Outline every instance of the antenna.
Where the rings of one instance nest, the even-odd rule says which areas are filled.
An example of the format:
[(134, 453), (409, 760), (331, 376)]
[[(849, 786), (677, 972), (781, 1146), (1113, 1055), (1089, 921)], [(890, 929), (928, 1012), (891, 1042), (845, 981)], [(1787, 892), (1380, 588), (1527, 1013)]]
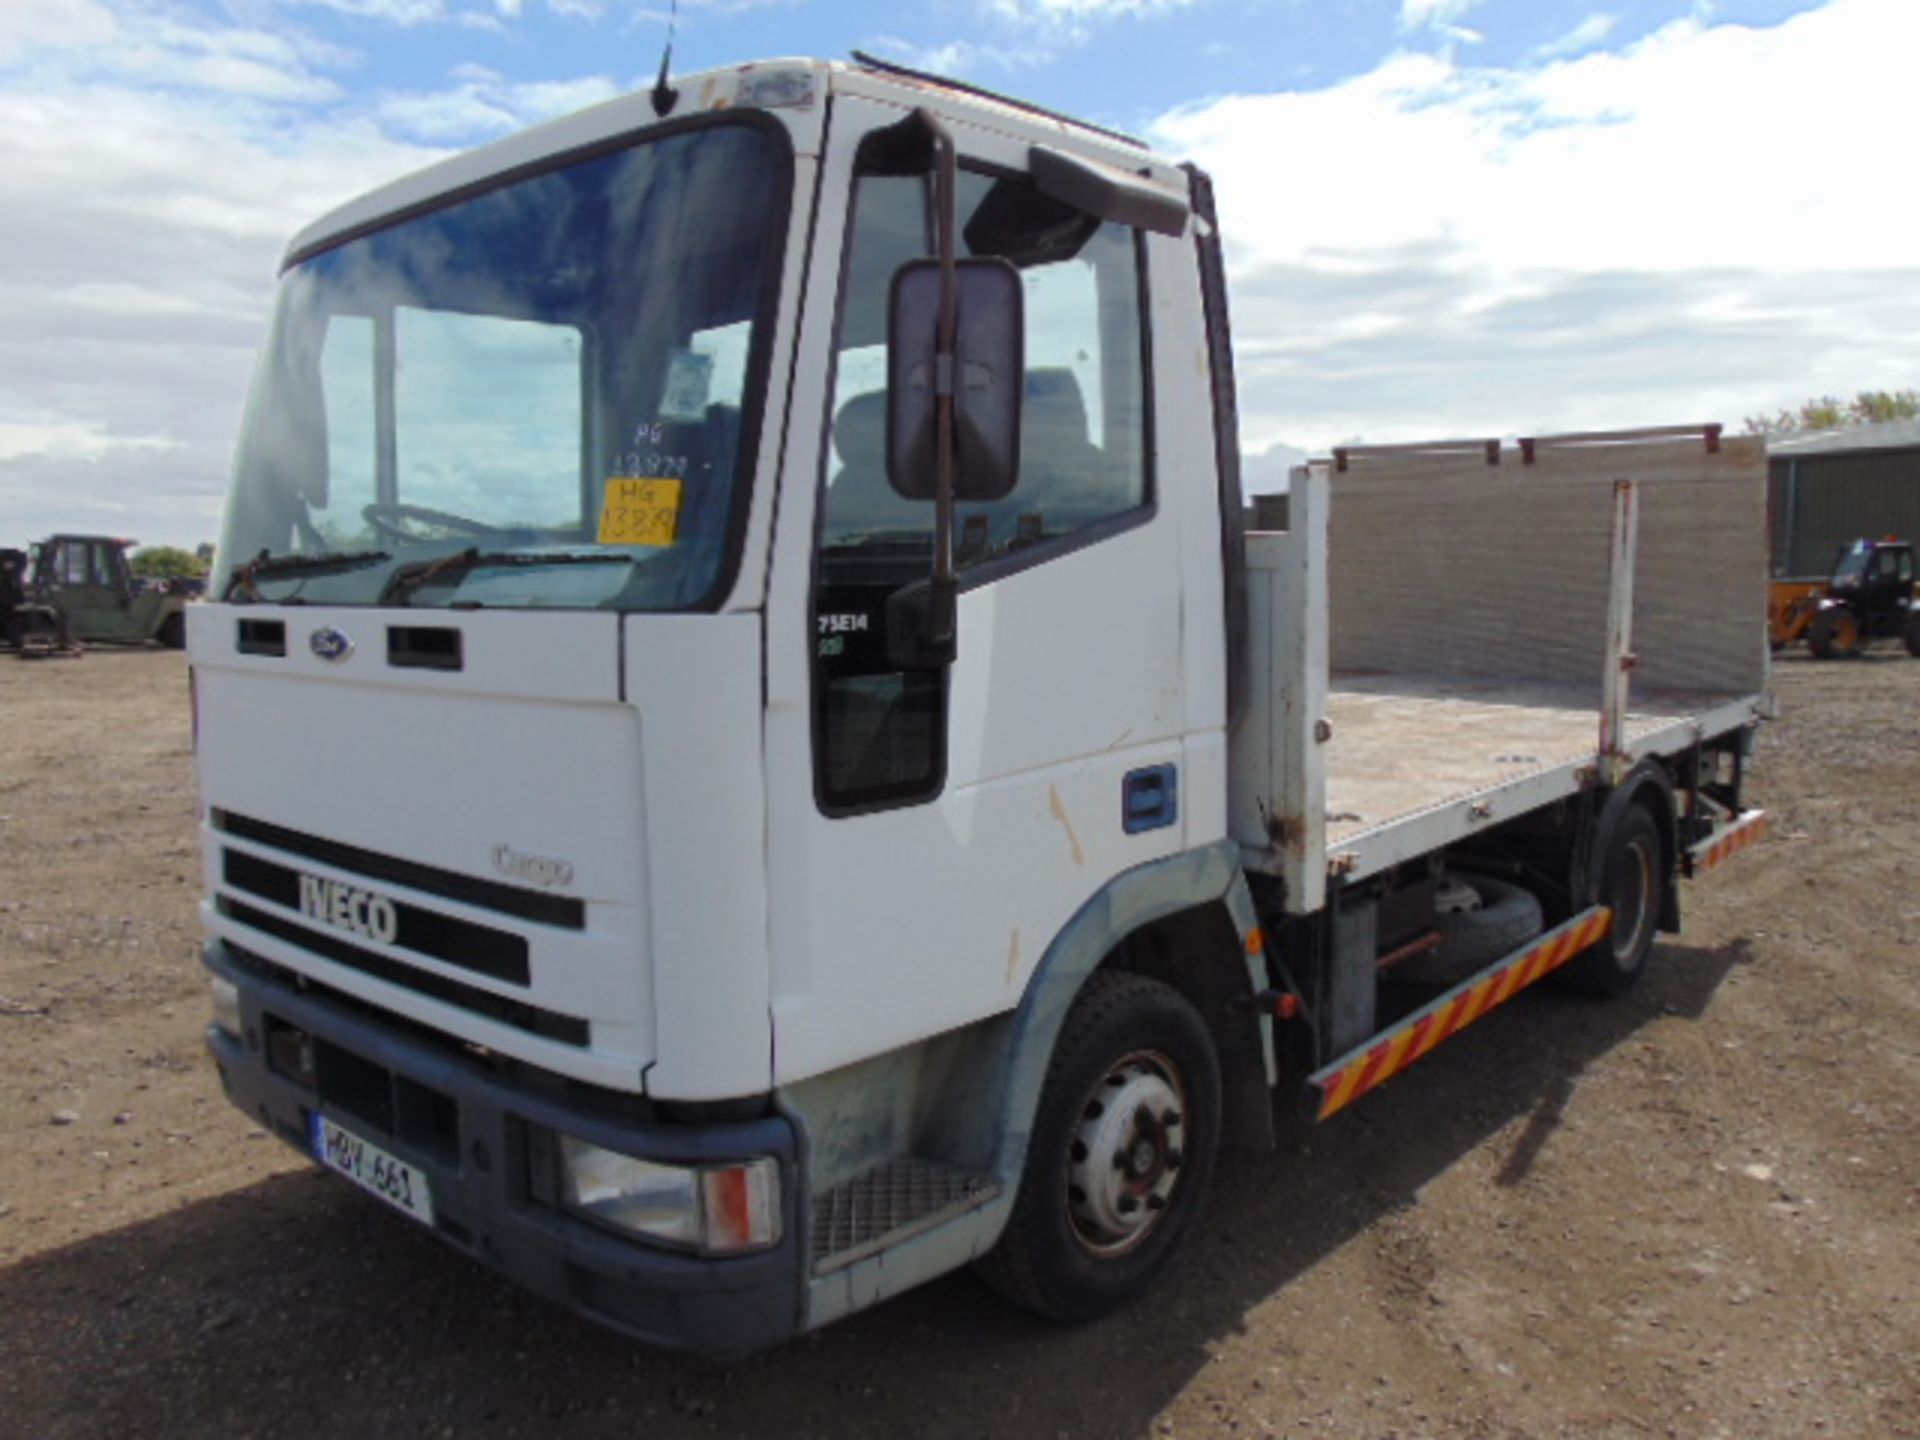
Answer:
[(679, 92), (668, 84), (672, 51), (677, 21), (677, 0), (671, 0), (667, 38), (657, 78), (650, 97), (656, 116), (664, 118), (673, 108), (677, 101)]

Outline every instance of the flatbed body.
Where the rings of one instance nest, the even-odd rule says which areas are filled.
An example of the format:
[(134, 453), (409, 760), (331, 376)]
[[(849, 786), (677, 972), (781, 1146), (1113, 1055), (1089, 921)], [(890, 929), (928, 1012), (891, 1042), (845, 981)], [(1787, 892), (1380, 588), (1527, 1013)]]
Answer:
[[(1749, 439), (1723, 440), (1711, 427), (1686, 435), (1579, 437), (1568, 442), (1357, 452), (1295, 472), (1288, 531), (1249, 534), (1249, 690), (1229, 751), (1233, 826), (1250, 870), (1281, 880), (1289, 914), (1308, 915), (1324, 904), (1328, 886), (1359, 882), (1597, 786), (1649, 757), (1669, 761), (1749, 727), (1766, 714), (1764, 451)], [(1635, 498), (1620, 512), (1621, 485)]]
[[(1387, 674), (1334, 674), (1328, 692), (1326, 843), (1330, 864), (1356, 879), (1471, 836), (1493, 822), (1572, 796), (1592, 782), (1599, 742), (1595, 700), (1578, 685), (1521, 685), (1484, 679)], [(1760, 716), (1765, 706), (1760, 696), (1730, 700), (1703, 693), (1669, 692), (1637, 698), (1624, 717), (1628, 757), (1677, 757), (1702, 741), (1742, 728)]]

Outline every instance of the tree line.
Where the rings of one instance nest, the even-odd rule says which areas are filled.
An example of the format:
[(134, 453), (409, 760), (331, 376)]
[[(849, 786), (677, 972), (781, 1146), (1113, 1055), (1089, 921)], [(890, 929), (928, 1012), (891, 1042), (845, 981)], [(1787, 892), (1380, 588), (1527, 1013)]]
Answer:
[(150, 580), (167, 580), (202, 577), (208, 573), (212, 560), (213, 548), (211, 544), (203, 544), (194, 550), (162, 545), (146, 547), (134, 552), (129, 558), (131, 573), (138, 578)]
[(1920, 389), (1860, 391), (1850, 401), (1829, 395), (1808, 399), (1795, 408), (1748, 416), (1745, 424), (1748, 434), (1783, 435), (1893, 421), (1920, 419)]

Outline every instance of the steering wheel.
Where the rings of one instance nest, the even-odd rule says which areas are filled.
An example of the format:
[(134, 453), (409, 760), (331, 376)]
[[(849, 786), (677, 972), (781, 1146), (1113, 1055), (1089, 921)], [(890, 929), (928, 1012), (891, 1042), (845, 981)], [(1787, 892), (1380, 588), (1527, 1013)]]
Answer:
[(501, 528), (463, 516), (411, 504), (375, 502), (362, 507), (362, 518), (379, 533), (400, 543), (426, 538), (409, 528), (409, 523), (426, 526), (438, 526), (461, 535), (480, 537), (502, 534)]

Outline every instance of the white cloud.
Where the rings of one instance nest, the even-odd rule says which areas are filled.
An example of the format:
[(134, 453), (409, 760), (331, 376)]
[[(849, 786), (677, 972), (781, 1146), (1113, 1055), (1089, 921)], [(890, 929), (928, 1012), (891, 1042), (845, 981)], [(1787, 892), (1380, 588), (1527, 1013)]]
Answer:
[(435, 158), (437, 152), (396, 141), (337, 105), (337, 87), (324, 70), (348, 57), (290, 29), (274, 33), (170, 18), (142, 5), (59, 4), (68, 27), (49, 27), (39, 0), (5, 0), (0, 11), (0, 310), (0, 535), (17, 540), (103, 516), (153, 542), (198, 543), (214, 534), (233, 437), (281, 246), (299, 224), (353, 194)]
[[(888, 35), (865, 40), (859, 48), (930, 73), (961, 77), (992, 71), (1004, 74), (1048, 64), (1060, 58), (1062, 53), (1090, 42), (1100, 26), (1129, 19), (1143, 19), (1191, 8), (1200, 0), (976, 0), (975, 11), (988, 22), (987, 39), (959, 38), (936, 44), (919, 44)], [(786, 0), (691, 0), (691, 3), (727, 5), (782, 3)]]
[(1597, 48), (1613, 32), (1618, 23), (1618, 17), (1605, 13), (1595, 13), (1588, 16), (1566, 33), (1538, 48), (1529, 55), (1528, 60), (1536, 62), (1575, 55)]
[(1186, 8), (1196, 0), (988, 0), (988, 10), (1005, 18), (1021, 21), (1037, 18), (1048, 21), (1081, 20), (1088, 21), (1160, 13)]
[(1029, 49), (1045, 49), (1085, 43), (1099, 26), (1129, 19), (1145, 19), (1191, 8), (1198, 0), (982, 0), (980, 8), (999, 34)]
[(1768, 30), (1682, 20), (1627, 48), (1522, 68), (1463, 67), (1433, 56), (1401, 55), (1342, 85), (1303, 94), (1230, 97), (1163, 118), (1154, 139), (1214, 172), (1234, 275), (1243, 405), (1250, 442), (1417, 438), (1442, 433), (1738, 417), (1811, 392), (1914, 383), (1920, 369), (1920, 263), (1913, 250), (1910, 200), (1890, 178), (1891, 138), (1920, 130), (1920, 94), (1904, 74), (1920, 45), (1920, 7), (1879, 0), (1838, 0)]
[(92, 46), (110, 43), (119, 29), (113, 15), (94, 0), (10, 0), (0, 11), (0, 63), (15, 60), (32, 51), (51, 46)]
[(175, 448), (179, 443), (163, 436), (113, 437), (106, 434), (102, 425), (73, 423), (54, 416), (46, 416), (33, 423), (11, 423), (0, 421), (0, 461), (15, 459), (96, 460), (115, 451), (162, 450)]
[(568, 114), (610, 100), (623, 93), (622, 87), (606, 76), (591, 76), (566, 81), (525, 83), (509, 87), (510, 103), (523, 123), (534, 123)]
[(923, 46), (893, 37), (877, 37), (862, 47), (882, 58), (888, 58), (913, 69), (944, 76), (962, 76), (990, 71), (1008, 72), (1045, 63), (1053, 58), (1053, 50), (1042, 45), (1004, 46), (957, 40), (937, 45)]
[(1399, 23), (1402, 30), (1434, 29), (1449, 33), (1464, 33), (1457, 30), (1458, 22), (1469, 12), (1478, 7), (1482, 0), (1401, 0)]
[(444, 19), (448, 13), (444, 0), (299, 0), (302, 3), (356, 17), (376, 19), (402, 26), (412, 26)]
[(455, 73), (461, 83), (446, 91), (393, 95), (380, 102), (376, 114), (391, 130), (429, 142), (472, 142), (563, 115), (612, 98), (622, 91), (609, 77), (590, 77), (560, 82), (509, 83), (485, 67), (463, 66)]
[(453, 141), (467, 137), (503, 132), (514, 127), (515, 117), (512, 111), (488, 98), (485, 92), (493, 87), (466, 85), (450, 91), (392, 96), (381, 102), (377, 112), (382, 122), (391, 128), (431, 142)]
[[(349, 96), (339, 80), (360, 58), (290, 23), (284, 3), (272, 28), (212, 20), (147, 0), (0, 0), (0, 360), (0, 539), (11, 543), (63, 527), (110, 523), (155, 543), (195, 544), (214, 537), (240, 411), (284, 243), (304, 223), (354, 195), (441, 157), (441, 141), (467, 144), (611, 97), (618, 87), (604, 76), (516, 84), (485, 65), (459, 65), (443, 93)], [(458, 18), (441, 0), (323, 0), (327, 7), (405, 25)], [(516, 17), (518, 0), (460, 0), (481, 18)]]

